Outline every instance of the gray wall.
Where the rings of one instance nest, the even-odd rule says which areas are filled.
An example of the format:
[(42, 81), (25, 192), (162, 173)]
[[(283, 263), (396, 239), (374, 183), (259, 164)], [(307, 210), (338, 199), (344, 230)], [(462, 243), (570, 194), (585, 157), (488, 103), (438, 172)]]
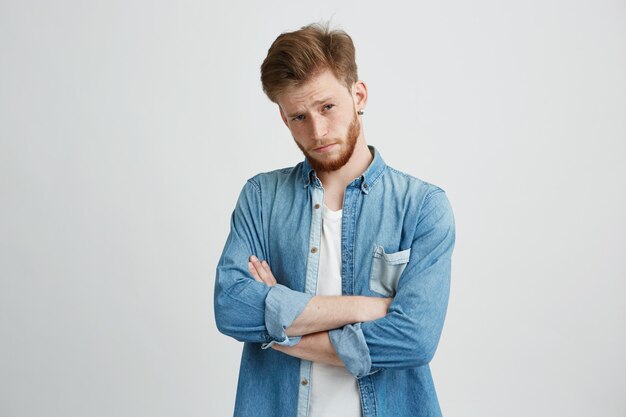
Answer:
[(402, 2), (283, 2), (43, 1), (0, 1), (0, 410), (1, 416), (227, 416), (232, 412), (241, 345), (216, 332), (212, 308), (213, 272), (228, 231), (229, 216), (241, 186), (254, 173), (297, 163), (301, 157), (275, 108), (261, 93), (258, 67), (277, 33), (330, 17), (356, 39), (360, 76), (368, 83), (371, 98), (364, 117), (367, 142), (378, 147), (389, 164), (445, 188), (452, 202), (458, 227), (450, 308), (440, 346), (432, 367), (445, 416), (585, 416), (622, 417), (626, 414), (626, 302), (626, 5), (624, 1), (590, 0)]

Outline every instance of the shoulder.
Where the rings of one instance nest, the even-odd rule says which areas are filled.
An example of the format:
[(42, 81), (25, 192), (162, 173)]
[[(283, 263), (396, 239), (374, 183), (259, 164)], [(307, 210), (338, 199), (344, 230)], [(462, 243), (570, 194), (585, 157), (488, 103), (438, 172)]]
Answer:
[[(408, 197), (416, 198), (424, 203), (432, 198), (438, 199), (445, 198), (445, 192), (441, 187), (387, 165), (383, 180), (387, 188), (391, 188), (393, 192), (402, 194)], [(435, 197), (440, 193), (441, 197)]]
[(409, 214), (417, 219), (417, 225), (428, 228), (435, 226), (450, 229), (454, 229), (454, 214), (448, 197), (444, 189), (436, 185), (391, 167), (387, 166), (384, 181), (387, 195), (384, 201), (396, 200)]
[(388, 166), (385, 175), (389, 183), (394, 185), (394, 196), (402, 201), (406, 210), (415, 220), (415, 237), (430, 233), (447, 238), (454, 242), (455, 230), (455, 223), (453, 211), (445, 191), (440, 187), (411, 175)]
[(248, 179), (245, 188), (251, 188), (260, 194), (264, 191), (275, 190), (283, 186), (297, 183), (302, 181), (302, 163), (300, 163), (291, 167), (282, 168), (266, 172), (259, 173)]

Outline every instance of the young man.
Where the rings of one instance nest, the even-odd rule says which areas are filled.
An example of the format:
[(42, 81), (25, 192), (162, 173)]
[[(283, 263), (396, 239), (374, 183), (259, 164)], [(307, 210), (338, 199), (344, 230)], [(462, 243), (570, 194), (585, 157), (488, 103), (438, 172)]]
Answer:
[(455, 238), (453, 214), (443, 190), (387, 166), (378, 151), (366, 144), (361, 121), (368, 97), (366, 84), (358, 79), (352, 39), (344, 32), (312, 24), (294, 32), (282, 34), (274, 41), (260, 70), (264, 92), (278, 107), (283, 120), (306, 159), (294, 167), (256, 175), (245, 184), (232, 217), (231, 230), (218, 266), (215, 288), (215, 318), (220, 331), (244, 343), (234, 416), (310, 417), (441, 416), (428, 364), (434, 355), (443, 325), (449, 293), (450, 263)]

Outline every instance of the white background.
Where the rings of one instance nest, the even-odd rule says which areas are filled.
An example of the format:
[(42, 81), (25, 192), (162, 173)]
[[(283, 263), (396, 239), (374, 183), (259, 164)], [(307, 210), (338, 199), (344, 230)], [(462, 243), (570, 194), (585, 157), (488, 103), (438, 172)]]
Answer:
[(445, 188), (455, 210), (458, 238), (453, 264), (453, 284), (446, 325), (432, 368), (444, 415), (463, 417), (581, 416), (626, 417), (626, 61), (626, 3), (622, 0), (541, 1), (339, 2), (77, 1), (0, 1), (0, 416), (226, 416), (232, 413), (241, 344), (216, 332), (212, 300), (215, 267), (227, 235), (230, 215), (243, 182), (256, 173), (295, 164), (302, 158), (274, 107), (262, 94), (258, 69), (270, 44), (279, 33), (328, 18), (349, 32), (355, 40), (360, 76), (369, 85), (370, 99), (364, 118), (367, 142), (376, 146), (390, 165)]

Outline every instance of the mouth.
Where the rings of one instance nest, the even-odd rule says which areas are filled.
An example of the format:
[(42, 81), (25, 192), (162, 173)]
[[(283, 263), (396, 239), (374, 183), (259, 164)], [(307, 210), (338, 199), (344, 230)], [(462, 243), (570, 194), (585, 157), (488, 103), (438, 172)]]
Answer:
[(329, 152), (336, 144), (334, 143), (329, 144), (325, 145), (315, 148), (314, 149), (315, 152), (321, 152), (319, 153)]

